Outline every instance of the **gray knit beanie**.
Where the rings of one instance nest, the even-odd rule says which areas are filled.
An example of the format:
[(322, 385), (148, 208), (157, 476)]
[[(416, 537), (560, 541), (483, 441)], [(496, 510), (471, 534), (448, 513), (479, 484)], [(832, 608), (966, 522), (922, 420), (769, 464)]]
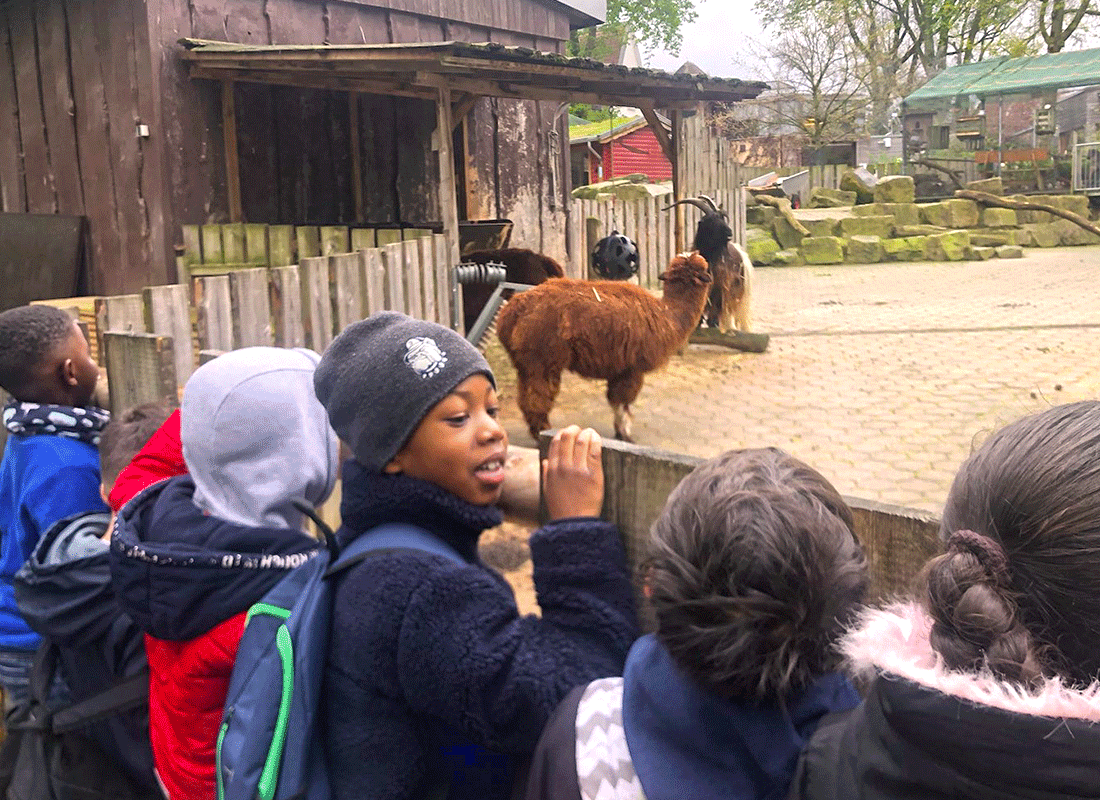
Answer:
[(414, 319), (396, 312), (382, 311), (345, 328), (324, 353), (314, 375), (314, 391), (327, 412), (332, 427), (362, 465), (380, 472), (402, 448), (428, 412), (470, 375), (481, 373), (496, 385), (490, 368), (482, 354), (459, 334), (438, 324)]

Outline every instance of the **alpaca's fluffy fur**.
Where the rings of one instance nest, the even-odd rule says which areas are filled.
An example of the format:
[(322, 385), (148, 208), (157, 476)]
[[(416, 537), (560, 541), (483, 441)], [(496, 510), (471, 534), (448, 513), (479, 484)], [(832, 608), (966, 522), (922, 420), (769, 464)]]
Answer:
[(692, 330), (698, 325), (706, 299), (710, 278), (705, 260), (697, 255), (677, 255), (661, 278), (665, 282), (663, 298), (657, 298), (638, 286), (621, 282), (554, 279), (512, 298), (502, 310), (498, 322), (498, 334), (518, 373), (518, 402), (533, 437), (549, 426), (549, 414), (558, 391), (562, 372), (567, 369), (588, 378), (607, 380), (607, 398), (615, 413), (615, 436), (630, 442), (631, 428), (630, 406), (642, 388), (644, 374), (664, 366), (674, 352), (684, 346)]
[(857, 624), (842, 640), (840, 645), (850, 673), (867, 680), (880, 672), (898, 676), (948, 695), (974, 703), (1012, 712), (1044, 717), (1080, 719), (1100, 723), (1100, 682), (1085, 688), (1070, 688), (1057, 678), (1050, 678), (1034, 689), (1000, 680), (987, 673), (971, 673), (949, 670), (931, 647), (929, 640), (932, 621), (918, 604), (910, 603), (865, 611)]
[[(506, 282), (534, 285), (540, 284), (549, 278), (564, 277), (564, 270), (560, 264), (548, 256), (527, 249), (509, 248), (498, 250), (484, 250), (468, 253), (461, 258), (463, 263), (485, 264), (491, 261), (503, 264), (506, 268)], [(464, 319), (467, 332), (472, 327), (481, 311), (488, 302), (496, 285), (485, 283), (464, 284), (462, 294)]]

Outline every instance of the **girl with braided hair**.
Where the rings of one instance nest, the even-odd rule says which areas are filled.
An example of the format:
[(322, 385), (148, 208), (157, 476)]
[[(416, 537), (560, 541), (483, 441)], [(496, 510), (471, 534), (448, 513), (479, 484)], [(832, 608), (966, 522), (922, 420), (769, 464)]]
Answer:
[(881, 799), (1100, 797), (1100, 563), (1100, 402), (1083, 402), (1053, 408), (1018, 421), (995, 433), (962, 466), (947, 497), (942, 524), (945, 552), (925, 565), (918, 600), (865, 613), (860, 625), (845, 637), (841, 647), (853, 672), (869, 681), (868, 696), (861, 707), (823, 723), (803, 755), (791, 797), (812, 800), (828, 798)]

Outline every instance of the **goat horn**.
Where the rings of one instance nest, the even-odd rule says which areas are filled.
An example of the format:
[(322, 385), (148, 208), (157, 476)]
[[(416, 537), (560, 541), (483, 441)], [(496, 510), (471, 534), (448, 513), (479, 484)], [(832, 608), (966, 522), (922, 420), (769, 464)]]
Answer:
[(715, 203), (709, 196), (700, 194), (698, 198), (709, 204), (712, 212), (720, 214), (724, 213)]
[(707, 207), (705, 203), (697, 198), (686, 198), (663, 208), (665, 211), (670, 210), (676, 206), (683, 204), (690, 204), (698, 208), (705, 214), (712, 213), (712, 209)]

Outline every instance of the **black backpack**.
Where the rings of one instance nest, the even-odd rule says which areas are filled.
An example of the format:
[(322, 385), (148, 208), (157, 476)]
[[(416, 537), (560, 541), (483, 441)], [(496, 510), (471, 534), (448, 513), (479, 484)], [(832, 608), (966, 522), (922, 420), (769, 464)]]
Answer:
[(89, 725), (148, 703), (148, 670), (120, 681), (98, 694), (77, 703), (60, 704), (48, 700), (57, 670), (58, 647), (44, 638), (35, 656), (31, 670), (29, 698), (11, 708), (5, 715), (6, 736), (0, 748), (0, 800), (161, 800), (161, 796), (135, 786), (120, 766), (114, 763), (83, 730)]

